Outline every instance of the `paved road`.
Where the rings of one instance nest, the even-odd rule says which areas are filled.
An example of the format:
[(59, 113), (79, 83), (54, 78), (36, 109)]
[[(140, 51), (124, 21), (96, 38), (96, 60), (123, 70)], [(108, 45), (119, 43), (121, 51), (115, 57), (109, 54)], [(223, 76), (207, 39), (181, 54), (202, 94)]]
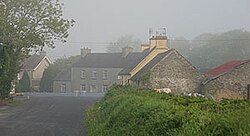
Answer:
[(86, 109), (101, 98), (98, 96), (83, 96), (79, 97), (69, 96), (59, 96), (37, 95), (31, 95), (29, 100), (26, 100), (24, 104), (16, 108), (7, 108), (8, 114), (0, 114), (0, 136), (73, 136), (86, 135), (86, 130), (84, 124), (84, 113)]

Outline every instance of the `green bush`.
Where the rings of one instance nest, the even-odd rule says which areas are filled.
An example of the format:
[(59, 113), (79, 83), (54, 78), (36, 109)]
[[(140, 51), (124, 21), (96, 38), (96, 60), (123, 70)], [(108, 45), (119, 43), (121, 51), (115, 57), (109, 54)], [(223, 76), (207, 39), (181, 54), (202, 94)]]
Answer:
[(18, 90), (22, 92), (27, 92), (31, 91), (30, 78), (27, 71), (24, 71), (22, 78), (20, 81), (18, 87), (19, 85)]
[(191, 136), (196, 135), (200, 136), (207, 135), (225, 135), (229, 136), (242, 135), (250, 135), (250, 102), (243, 100), (224, 100), (220, 102), (214, 102), (214, 101), (199, 97), (190, 97), (159, 93), (149, 90), (144, 90), (129, 86), (124, 87), (120, 86), (112, 86), (104, 98), (87, 111), (87, 117), (86, 121), (89, 135), (94, 136), (99, 136), (103, 135), (112, 136), (125, 136), (129, 135), (136, 136), (151, 136), (170, 135)]

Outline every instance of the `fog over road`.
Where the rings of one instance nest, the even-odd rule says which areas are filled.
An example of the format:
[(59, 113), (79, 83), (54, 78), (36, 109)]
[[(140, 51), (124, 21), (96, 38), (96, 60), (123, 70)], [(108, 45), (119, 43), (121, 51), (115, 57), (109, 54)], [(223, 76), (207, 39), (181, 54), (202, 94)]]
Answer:
[(94, 95), (96, 96), (83, 96), (79, 97), (69, 96), (62, 96), (42, 95), (34, 94), (36, 95), (31, 95), (29, 100), (26, 100), (24, 104), (16, 108), (9, 109), (9, 113), (6, 115), (0, 115), (0, 136), (73, 136), (86, 135), (86, 130), (83, 122), (84, 118), (84, 111), (90, 106), (100, 99), (100, 96)]

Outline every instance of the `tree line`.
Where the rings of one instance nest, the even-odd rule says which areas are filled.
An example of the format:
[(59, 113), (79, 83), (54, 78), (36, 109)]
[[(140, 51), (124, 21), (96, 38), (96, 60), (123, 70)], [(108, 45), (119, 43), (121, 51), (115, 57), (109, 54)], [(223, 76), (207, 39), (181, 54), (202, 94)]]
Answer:
[(189, 41), (182, 37), (183, 38), (178, 38), (171, 40), (170, 41), (170, 47), (175, 48), (182, 54), (195, 66), (199, 69), (204, 70), (210, 69), (217, 66), (225, 63), (232, 60), (246, 60), (250, 59), (250, 34), (248, 31), (241, 29), (236, 29), (238, 30), (233, 30), (221, 33), (211, 34), (208, 33), (202, 34), (194, 38), (193, 40)]

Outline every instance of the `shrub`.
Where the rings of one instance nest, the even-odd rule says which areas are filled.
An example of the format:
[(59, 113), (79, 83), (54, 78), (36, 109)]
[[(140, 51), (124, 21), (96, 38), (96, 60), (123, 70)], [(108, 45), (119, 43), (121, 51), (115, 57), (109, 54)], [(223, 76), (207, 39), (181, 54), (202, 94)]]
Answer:
[(19, 87), (18, 91), (19, 90), (22, 92), (27, 92), (31, 91), (30, 80), (30, 78), (27, 71), (24, 71), (22, 78), (20, 81), (18, 87), (19, 85), (18, 89)]
[(86, 121), (88, 128), (89, 135), (93, 136), (106, 135), (111, 136), (122, 135), (126, 136), (129, 135), (142, 136), (175, 135), (196, 135), (200, 136), (207, 135), (225, 135), (229, 136), (240, 135), (250, 135), (250, 102), (243, 100), (224, 100), (220, 102), (214, 102), (214, 101), (199, 97), (190, 97), (168, 94), (157, 93), (150, 90), (144, 90), (129, 86), (124, 87), (120, 86), (112, 86), (104, 98), (87, 111), (87, 119)]

